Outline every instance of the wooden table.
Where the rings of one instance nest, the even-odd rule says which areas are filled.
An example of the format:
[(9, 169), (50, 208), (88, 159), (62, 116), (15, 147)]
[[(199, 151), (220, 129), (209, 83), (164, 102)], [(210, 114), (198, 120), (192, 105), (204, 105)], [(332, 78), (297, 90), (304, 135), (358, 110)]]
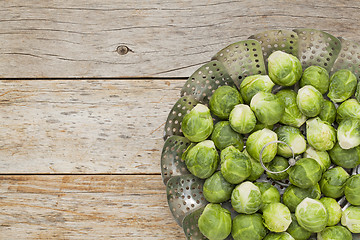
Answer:
[(85, 0), (73, 1), (30, 1), (8, 0), (0, 2), (0, 195), (0, 239), (185, 239), (182, 230), (174, 221), (168, 208), (165, 190), (160, 173), (160, 156), (163, 144), (163, 127), (170, 109), (179, 97), (181, 87), (192, 73), (221, 49), (231, 43), (245, 39), (252, 34), (270, 29), (315, 28), (356, 41), (360, 35), (359, 1), (326, 0), (312, 1), (249, 0), (241, 1), (113, 1)]

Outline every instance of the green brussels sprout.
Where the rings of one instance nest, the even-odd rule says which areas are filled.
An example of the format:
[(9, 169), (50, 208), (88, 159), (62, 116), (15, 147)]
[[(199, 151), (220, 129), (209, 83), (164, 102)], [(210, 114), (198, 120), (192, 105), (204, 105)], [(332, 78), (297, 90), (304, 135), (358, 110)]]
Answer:
[(242, 134), (246, 134), (252, 131), (255, 127), (257, 121), (255, 115), (248, 105), (243, 104), (239, 104), (234, 107), (230, 114), (229, 119), (230, 124), (234, 131), (235, 131)]
[(262, 216), (261, 214), (257, 213), (249, 215), (245, 214), (240, 214), (238, 215), (233, 219), (232, 228), (231, 234), (234, 239), (235, 240), (262, 240), (267, 234), (268, 233), (268, 229), (263, 225)]
[(336, 142), (336, 131), (331, 125), (326, 122), (322, 121), (320, 118), (316, 117), (317, 118), (310, 119), (306, 121), (306, 138), (309, 144), (314, 148), (319, 151), (325, 151), (329, 150), (333, 148)]
[(230, 123), (227, 121), (221, 121), (217, 123), (216, 123), (214, 127), (214, 129), (211, 136), (211, 139), (219, 150), (222, 150), (231, 145), (240, 150), (242, 150), (244, 146), (244, 144), (242, 136), (231, 128)]
[(353, 168), (360, 164), (360, 146), (355, 147), (350, 149), (344, 149), (338, 144), (340, 143), (336, 143), (334, 147), (330, 150), (329, 149), (329, 154), (332, 162), (339, 166), (343, 167), (344, 168)]
[(249, 157), (251, 164), (251, 173), (249, 177), (246, 179), (249, 181), (254, 181), (258, 179), (264, 173), (264, 169), (261, 165), (259, 161), (257, 161), (253, 158), (247, 153), (246, 149), (242, 152)]
[(253, 96), (257, 93), (261, 91), (270, 93), (271, 92), (274, 85), (275, 85), (271, 80), (268, 75), (252, 75), (247, 77), (241, 82), (240, 87), (240, 92), (242, 96), (245, 103), (249, 104)]
[(282, 233), (270, 233), (263, 239), (266, 240), (295, 240), (289, 233), (285, 232), (280, 232)]
[(283, 204), (279, 202), (274, 202), (276, 203), (271, 203), (267, 205), (263, 211), (263, 216), (264, 224), (270, 231), (275, 232), (282, 232), (286, 231), (289, 226), (290, 225), (292, 220), (290, 210)]
[(281, 126), (275, 130), (275, 132), (278, 136), (278, 140), (286, 143), (292, 148), (290, 149), (287, 145), (283, 144), (278, 144), (277, 154), (284, 157), (288, 158), (293, 156), (291, 149), (292, 149), (295, 155), (302, 154), (306, 149), (306, 141), (304, 137), (298, 128), (293, 127), (289, 126)]
[(360, 106), (359, 102), (355, 99), (349, 99), (340, 104), (340, 105), (337, 109), (336, 122), (339, 123), (344, 119), (351, 118), (360, 119)]
[(297, 105), (302, 114), (303, 114), (308, 117), (314, 117), (320, 114), (322, 106), (323, 100), (324, 100), (322, 95), (317, 89), (310, 85), (307, 85), (298, 90), (297, 98), (296, 99)]
[(305, 198), (320, 199), (321, 195), (320, 187), (317, 183), (316, 185), (309, 188), (304, 189), (293, 185), (291, 185), (285, 189), (285, 191), (283, 195), (283, 203), (288, 207), (291, 212), (295, 212), (296, 207), (302, 202)]
[(322, 104), (321, 110), (319, 114), (319, 118), (324, 121), (330, 124), (332, 124), (335, 120), (337, 111), (335, 106), (334, 103), (328, 100), (324, 100)]
[(261, 193), (262, 205), (261, 210), (263, 211), (267, 205), (268, 205), (271, 203), (280, 202), (281, 196), (280, 198), (280, 194), (276, 187), (275, 187), (271, 184), (268, 182), (255, 182), (254, 185), (258, 187)]
[(340, 147), (344, 149), (348, 149), (356, 147), (360, 145), (360, 119), (356, 119), (350, 118), (349, 119), (345, 119), (341, 122), (339, 124), (337, 131), (337, 136)]
[(339, 204), (335, 199), (326, 197), (324, 197), (320, 199), (320, 202), (322, 202), (326, 209), (328, 213), (329, 217), (327, 224), (327, 226), (333, 226), (339, 223), (341, 218), (342, 212), (341, 208)]
[(346, 181), (346, 183), (344, 189), (345, 196), (348, 202), (353, 205), (360, 205), (360, 174), (352, 176)]
[(311, 234), (309, 231), (301, 227), (298, 223), (296, 219), (295, 214), (292, 213), (291, 215), (292, 221), (290, 225), (287, 230), (288, 233), (296, 240), (306, 240), (310, 238)]
[(323, 68), (319, 66), (310, 66), (304, 70), (303, 74), (300, 80), (300, 87), (302, 87), (306, 85), (310, 85), (317, 89), (321, 94), (325, 94), (328, 90), (330, 82), (329, 75), (326, 69)]
[[(246, 142), (246, 147), (247, 151), (251, 157), (253, 157), (255, 160), (260, 161), (260, 153), (263, 147), (270, 142), (277, 141), (277, 137), (276, 133), (266, 128), (264, 128), (264, 129), (256, 131), (249, 136)], [(276, 156), (277, 152), (277, 143), (273, 143), (273, 144), (268, 145), (264, 150), (262, 154), (262, 160), (265, 164), (266, 163), (270, 162)]]
[(195, 176), (199, 178), (204, 179), (210, 177), (214, 173), (218, 166), (219, 156), (214, 144), (212, 140), (206, 140), (196, 144), (191, 144), (183, 154), (182, 157), (184, 160), (188, 170)]
[(336, 72), (331, 76), (330, 81), (329, 91), (327, 95), (332, 101), (338, 103), (338, 102), (342, 102), (346, 100), (352, 96), (355, 92), (357, 84), (357, 79), (355, 75), (350, 71), (346, 69), (341, 69)]
[(344, 188), (346, 181), (349, 177), (349, 175), (343, 168), (338, 166), (330, 169), (325, 172), (322, 177), (319, 183), (319, 184), (321, 191), (325, 196), (333, 198), (338, 198), (343, 196), (344, 192)]
[(297, 94), (295, 91), (288, 89), (283, 89), (276, 93), (276, 96), (282, 100), (285, 106), (285, 110), (283, 115), (279, 122), (282, 124), (291, 126), (296, 127), (298, 128), (304, 124), (307, 118), (306, 116), (302, 114), (298, 107), (296, 102)]
[(243, 153), (239, 150), (232, 146), (230, 146), (222, 150), (220, 155), (221, 161), (221, 172), (226, 181), (230, 182), (228, 183), (236, 184), (240, 183), (249, 177), (251, 173), (251, 163), (249, 157)]
[(189, 139), (190, 141), (195, 142), (200, 142), (206, 140), (211, 134), (213, 130), (213, 121), (209, 108), (202, 104), (197, 104), (189, 113), (185, 115), (182, 121), (181, 129), (185, 137)]
[(212, 113), (217, 116), (221, 119), (227, 119), (229, 116), (232, 109), (237, 105), (243, 103), (243, 100), (238, 90), (232, 87), (228, 86), (222, 86), (218, 88), (217, 88), (211, 97), (209, 103), (209, 107)]
[(295, 215), (298, 222), (300, 226), (307, 230), (311, 232), (320, 232), (325, 229), (326, 225), (328, 221), (328, 214), (326, 209), (324, 205), (318, 200), (317, 200), (310, 198), (305, 198), (296, 208)]
[(315, 185), (317, 183), (318, 183), (322, 176), (322, 169), (319, 163), (315, 160), (311, 158), (302, 158), (296, 162), (294, 166), (291, 167), (288, 171), (289, 176), (289, 180), (292, 184), (301, 188), (308, 188)]
[(250, 214), (252, 214), (256, 212), (260, 209), (262, 204), (261, 197), (261, 193), (258, 187), (251, 182), (247, 181), (246, 181), (236, 186), (232, 193), (231, 200), (232, 207), (239, 213)]
[(331, 227), (327, 227), (322, 231), (318, 233), (317, 234), (317, 239), (320, 240), (353, 240), (351, 232), (346, 228), (342, 226), (333, 226)]
[(324, 172), (330, 167), (331, 163), (330, 157), (327, 151), (319, 151), (310, 146), (309, 145), (303, 155), (304, 158), (311, 158), (317, 161), (321, 166), (323, 172)]
[[(288, 160), (280, 156), (276, 156), (270, 163), (266, 164), (267, 169), (274, 172), (279, 172), (284, 170), (289, 167), (289, 165)], [(272, 179), (280, 181), (280, 180), (284, 180), (288, 178), (288, 174), (285, 170), (285, 172), (279, 173), (274, 173), (266, 172), (267, 176)]]
[(300, 62), (298, 58), (290, 54), (280, 51), (274, 51), (268, 58), (268, 73), (272, 81), (276, 84), (283, 86), (291, 86), (300, 80), (302, 73), (302, 67)]
[(234, 189), (234, 185), (226, 181), (224, 177), (222, 175), (220, 171), (216, 172), (210, 177), (205, 180), (203, 187), (203, 194), (205, 198), (208, 202), (215, 203), (220, 203), (225, 201), (230, 200), (232, 191)]
[(250, 133), (257, 132), (255, 131), (261, 130), (265, 128), (270, 129), (268, 130), (272, 130), (274, 126), (275, 125), (267, 125), (260, 122), (257, 122), (254, 128)]
[(201, 233), (206, 237), (211, 240), (222, 240), (226, 238), (231, 232), (232, 221), (231, 218), (231, 212), (226, 209), (222, 208), (220, 204), (209, 203), (204, 209), (198, 220), (198, 226)]
[(341, 222), (341, 226), (342, 225), (346, 227), (353, 233), (360, 233), (360, 207), (358, 206), (350, 206), (342, 212)]
[(358, 82), (357, 87), (355, 93), (355, 97), (357, 101), (360, 101), (360, 85)]
[(256, 118), (262, 123), (268, 125), (272, 125), (278, 122), (279, 122), (283, 115), (285, 110), (285, 106), (281, 99), (279, 98), (275, 95), (271, 93), (262, 92), (258, 92), (251, 100), (250, 105), (251, 109), (255, 114)]

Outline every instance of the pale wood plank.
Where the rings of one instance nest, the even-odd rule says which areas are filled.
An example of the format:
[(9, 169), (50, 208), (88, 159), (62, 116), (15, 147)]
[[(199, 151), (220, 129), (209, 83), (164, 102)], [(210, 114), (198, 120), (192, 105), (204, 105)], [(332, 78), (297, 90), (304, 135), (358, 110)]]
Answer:
[(163, 142), (164, 125), (171, 108), (180, 96), (180, 89), (186, 80), (50, 80), (33, 81), (19, 80), (1, 80), (0, 88), (0, 173), (148, 173), (160, 173), (160, 158)]
[(86, 176), (23, 176), (0, 176), (0, 239), (185, 239), (182, 230), (173, 219), (167, 204), (165, 188), (159, 176), (110, 176), (106, 175)]
[[(229, 44), (246, 38), (261, 31), (272, 29), (289, 29), (305, 27), (323, 30), (335, 35), (357, 40), (360, 33), (360, 25), (358, 14), (360, 7), (360, 1), (319, 0), (315, 1), (308, 0), (302, 1), (264, 0), (227, 1), (217, 0), (209, 2), (205, 0), (195, 1), (190, 0), (180, 1), (169, 0), (165, 1), (153, 0), (149, 1), (135, 0), (121, 1), (109, 0), (105, 1), (93, 0), (65, 1), (61, 0), (49, 1), (26, 1), (0, 1), (0, 77), (7, 78), (42, 77), (104, 77), (137, 76), (189, 76), (202, 64), (207, 61), (218, 51)], [(115, 51), (119, 45), (125, 45), (134, 51), (121, 56)]]

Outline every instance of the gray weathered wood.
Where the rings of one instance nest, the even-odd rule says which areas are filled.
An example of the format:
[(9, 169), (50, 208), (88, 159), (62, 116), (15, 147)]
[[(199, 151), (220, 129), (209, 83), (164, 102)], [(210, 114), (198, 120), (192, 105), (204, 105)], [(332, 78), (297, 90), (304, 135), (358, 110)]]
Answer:
[(56, 80), (52, 81), (46, 80), (31, 81), (23, 80), (0, 80), (0, 173), (148, 173), (160, 173), (160, 158), (163, 142), (164, 124), (172, 107), (180, 96), (180, 89), (186, 80)]
[(111, 176), (107, 175), (85, 176), (23, 176), (0, 176), (0, 239), (129, 239), (185, 239), (182, 229), (176, 224), (167, 206), (165, 188), (159, 175), (151, 176)]
[[(358, 40), (360, 25), (358, 13), (360, 6), (360, 1), (319, 0), (293, 1), (273, 0), (217, 1), (176, 1), (142, 0), (120, 1), (111, 0), (107, 1), (92, 0), (68, 1), (57, 0), (53, 1), (26, 1), (0, 1), (0, 77), (4, 78), (99, 77), (154, 76), (189, 76), (201, 65), (208, 60), (218, 51), (229, 44), (246, 38), (253, 34), (270, 29), (290, 29), (303, 27), (320, 29), (335, 35)], [(118, 54), (125, 52), (116, 49), (123, 44), (132, 50), (124, 55)]]

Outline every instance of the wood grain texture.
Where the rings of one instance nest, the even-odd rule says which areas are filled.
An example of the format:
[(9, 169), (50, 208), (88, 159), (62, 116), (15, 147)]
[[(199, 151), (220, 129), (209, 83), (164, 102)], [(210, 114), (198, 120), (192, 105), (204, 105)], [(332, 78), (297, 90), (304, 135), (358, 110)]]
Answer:
[(167, 204), (165, 188), (159, 175), (151, 176), (40, 176), (23, 176), (0, 176), (0, 239), (185, 239), (182, 230), (173, 219)]
[(39, 80), (35, 81), (19, 80), (1, 80), (0, 88), (0, 173), (120, 173), (135, 173), (156, 174), (160, 173), (160, 157), (163, 144), (164, 125), (171, 108), (180, 96), (180, 89), (186, 80), (50, 80)]
[[(359, 16), (360, 2), (340, 0), (296, 1), (278, 0), (212, 1), (202, 0), (198, 1), (184, 0), (119, 1), (111, 0), (105, 1), (93, 0), (65, 1), (61, 0), (49, 1), (34, 0), (30, 2), (15, 0), (0, 2), (0, 78), (61, 77), (116, 77), (139, 76), (189, 76), (201, 65), (212, 57), (217, 51), (234, 42), (245, 39), (251, 35), (265, 30), (274, 29), (314, 28), (326, 31), (336, 36), (341, 36), (354, 40), (358, 40), (360, 25)], [(119, 55), (116, 50), (119, 45), (124, 45), (132, 49), (125, 55)]]

